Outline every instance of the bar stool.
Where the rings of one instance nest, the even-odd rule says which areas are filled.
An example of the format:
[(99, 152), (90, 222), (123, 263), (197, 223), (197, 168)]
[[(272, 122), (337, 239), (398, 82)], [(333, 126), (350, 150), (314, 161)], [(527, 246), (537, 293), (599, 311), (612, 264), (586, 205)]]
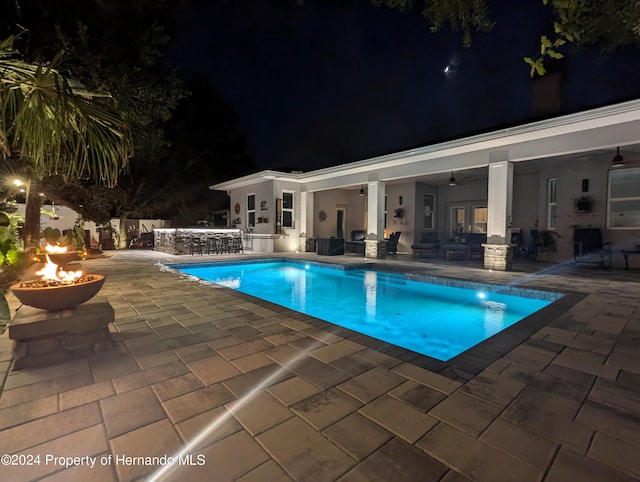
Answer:
[(241, 252), (244, 253), (243, 249), (242, 240), (241, 236), (237, 234), (233, 234), (231, 238), (231, 247), (230, 247), (233, 252), (233, 253), (237, 253)]
[(201, 255), (203, 254), (203, 243), (201, 238), (197, 236), (192, 236), (190, 239), (190, 254), (193, 255), (197, 252)]
[(207, 235), (206, 240), (206, 245), (205, 250), (207, 255), (211, 254), (213, 252), (214, 254), (218, 254), (218, 246), (217, 239), (215, 235)]
[(231, 254), (231, 247), (230, 238), (227, 236), (223, 235), (218, 238), (219, 245), (218, 246), (220, 254), (226, 253)]

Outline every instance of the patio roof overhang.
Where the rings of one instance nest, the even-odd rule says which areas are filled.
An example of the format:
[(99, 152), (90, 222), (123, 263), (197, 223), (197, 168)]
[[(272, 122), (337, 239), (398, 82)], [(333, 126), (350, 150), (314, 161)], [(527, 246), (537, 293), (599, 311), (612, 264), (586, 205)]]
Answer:
[(271, 179), (303, 184), (309, 192), (360, 185), (369, 181), (391, 181), (404, 180), (436, 174), (488, 166), (492, 159), (497, 158), (518, 162), (555, 157), (597, 150), (628, 146), (640, 143), (640, 99), (627, 102), (481, 134), (332, 167), (301, 173), (288, 173), (266, 170), (246, 176), (210, 186), (211, 190), (229, 190), (262, 182)]

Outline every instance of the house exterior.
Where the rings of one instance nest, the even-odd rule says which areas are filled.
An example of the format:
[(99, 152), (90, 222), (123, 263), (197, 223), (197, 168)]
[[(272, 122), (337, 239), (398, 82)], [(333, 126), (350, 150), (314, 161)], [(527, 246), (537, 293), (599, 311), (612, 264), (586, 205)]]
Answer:
[[(487, 238), (484, 247), (485, 268), (508, 269), (513, 255), (512, 232), (521, 231), (521, 243), (516, 249), (530, 247), (533, 230), (555, 233), (555, 249), (544, 252), (548, 260), (557, 262), (570, 261), (573, 255), (573, 228), (577, 226), (602, 228), (605, 241), (613, 243), (614, 251), (636, 246), (640, 241), (640, 99), (628, 102), (531, 123), (314, 171), (289, 173), (267, 170), (214, 185), (209, 189), (226, 191), (230, 198), (232, 226), (248, 232), (255, 251), (276, 252), (313, 250), (316, 238), (348, 238), (352, 230), (367, 230), (366, 257), (384, 257), (385, 238), (393, 231), (402, 231), (397, 250), (408, 253), (424, 231), (436, 231), (442, 243), (468, 233), (485, 233)], [(618, 146), (624, 161), (611, 164)], [(582, 196), (587, 203), (577, 203)]]

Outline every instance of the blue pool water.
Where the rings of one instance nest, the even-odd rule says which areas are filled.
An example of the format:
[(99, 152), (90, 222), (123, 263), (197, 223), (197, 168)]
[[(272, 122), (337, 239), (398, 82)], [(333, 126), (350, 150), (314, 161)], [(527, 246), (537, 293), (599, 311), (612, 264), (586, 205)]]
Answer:
[(548, 305), (552, 301), (507, 295), (409, 280), (402, 275), (366, 270), (351, 270), (306, 263), (278, 261), (274, 262), (249, 262), (222, 264), (172, 265), (177, 270), (266, 300), (413, 351), (444, 361), (448, 360)]

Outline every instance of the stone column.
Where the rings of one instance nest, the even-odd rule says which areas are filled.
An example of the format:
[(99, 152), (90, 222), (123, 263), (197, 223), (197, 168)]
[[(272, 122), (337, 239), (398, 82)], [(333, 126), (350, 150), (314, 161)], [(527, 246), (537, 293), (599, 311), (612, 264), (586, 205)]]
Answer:
[(490, 154), (490, 161), (488, 169), (488, 208), (487, 231), (487, 243), (483, 244), (484, 250), (484, 265), (486, 269), (505, 270), (510, 270), (512, 266), (513, 250), (511, 246), (511, 227), (513, 184), (513, 163), (508, 160), (508, 151), (495, 151)]
[(367, 206), (368, 210), (367, 225), (367, 236), (365, 242), (365, 257), (378, 259), (385, 258), (386, 254), (386, 242), (384, 239), (384, 210), (385, 188), (384, 182), (376, 181), (368, 181), (368, 193)]
[(314, 193), (304, 190), (301, 192), (300, 223), (301, 230), (300, 233), (300, 241), (299, 250), (303, 252), (315, 252), (316, 248), (316, 239), (314, 236)]

